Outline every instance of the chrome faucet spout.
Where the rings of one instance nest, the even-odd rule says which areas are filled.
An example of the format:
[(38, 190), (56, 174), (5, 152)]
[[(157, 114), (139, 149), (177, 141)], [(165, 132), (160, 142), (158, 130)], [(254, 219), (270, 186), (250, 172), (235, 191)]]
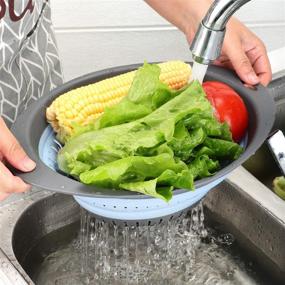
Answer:
[(193, 60), (200, 63), (205, 64), (209, 64), (218, 58), (220, 55), (225, 33), (227, 23), (230, 18), (236, 11), (250, 0), (215, 0), (202, 21), (196, 34), (192, 42), (190, 49), (192, 53)]

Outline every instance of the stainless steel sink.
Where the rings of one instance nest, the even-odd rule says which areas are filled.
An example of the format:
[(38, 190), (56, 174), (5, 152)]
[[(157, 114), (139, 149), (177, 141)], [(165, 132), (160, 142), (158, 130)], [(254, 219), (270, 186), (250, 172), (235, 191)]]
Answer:
[[(60, 195), (39, 191), (31, 196), (5, 205), (0, 208), (0, 227), (1, 231), (0, 248), (0, 277), (4, 271), (9, 282), (3, 284), (34, 284), (31, 278), (35, 273), (46, 255), (74, 238), (78, 234), (80, 209), (71, 196)], [(233, 173), (229, 179), (210, 192), (204, 200), (208, 220), (223, 224), (227, 230), (234, 234), (242, 251), (250, 255), (259, 267), (261, 272), (266, 272), (266, 276), (272, 276), (274, 284), (281, 284), (285, 279), (285, 245), (284, 241), (285, 231), (285, 203), (280, 204), (278, 199), (271, 191), (265, 192), (257, 199), (242, 189), (236, 182), (241, 179), (251, 187), (257, 181), (245, 170), (241, 168)], [(270, 205), (265, 203), (270, 199), (272, 200)], [(253, 192), (261, 190), (254, 187)]]

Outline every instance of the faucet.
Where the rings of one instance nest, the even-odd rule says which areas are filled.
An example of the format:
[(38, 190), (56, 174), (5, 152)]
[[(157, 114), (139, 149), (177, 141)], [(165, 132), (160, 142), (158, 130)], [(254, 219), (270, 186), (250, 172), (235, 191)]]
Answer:
[(209, 9), (206, 15), (203, 19), (194, 38), (190, 47), (192, 54), (193, 60), (199, 63), (203, 64), (208, 65), (219, 57), (220, 55), (226, 29), (226, 25), (229, 19), (239, 8), (251, 0), (215, 0)]

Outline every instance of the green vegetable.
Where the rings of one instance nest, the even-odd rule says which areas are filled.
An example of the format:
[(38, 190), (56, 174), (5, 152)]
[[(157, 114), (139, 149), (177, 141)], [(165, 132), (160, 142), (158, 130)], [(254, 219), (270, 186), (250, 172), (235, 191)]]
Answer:
[[(196, 90), (199, 86), (199, 82), (195, 82), (178, 96), (166, 103), (144, 118), (131, 122), (94, 131), (84, 133), (68, 141), (60, 151), (58, 157), (58, 163), (61, 170), (70, 174), (75, 159), (88, 164), (93, 168), (118, 159), (130, 156), (138, 155), (142, 149), (153, 151), (155, 147), (157, 147), (166, 142), (170, 141), (173, 137), (177, 123), (186, 116), (196, 112), (213, 112), (209, 102)], [(203, 92), (201, 88), (200, 86), (200, 92)]]
[(212, 175), (218, 170), (222, 161), (236, 159), (242, 153), (242, 148), (232, 141), (228, 125), (220, 123), (214, 118), (212, 106), (206, 98), (202, 88), (198, 81), (193, 82), (183, 90), (173, 91), (159, 81), (160, 70), (158, 66), (145, 63), (137, 72), (127, 97), (118, 104), (106, 110), (103, 116), (93, 125), (81, 127), (76, 125), (76, 136), (68, 141), (58, 154), (58, 165), (61, 170), (75, 177), (85, 184), (118, 189), (123, 189), (137, 192), (168, 201), (171, 200), (173, 188), (194, 189), (194, 180)]
[(213, 175), (219, 168), (219, 161), (211, 159), (206, 155), (202, 155), (197, 157), (189, 164), (189, 166), (188, 167), (194, 178), (194, 179), (199, 178), (207, 177)]
[(147, 115), (180, 93), (182, 91), (176, 91), (172, 90), (165, 84), (159, 80), (160, 70), (159, 66), (145, 63), (137, 72), (127, 97), (117, 104), (111, 107), (106, 108), (103, 115), (99, 119), (96, 124), (98, 129), (133, 121)]
[(171, 170), (177, 173), (181, 172), (183, 170), (187, 170), (187, 165), (181, 161), (175, 161), (173, 157), (168, 154), (162, 154), (153, 157), (131, 156), (108, 163), (100, 166), (94, 169), (84, 172), (80, 175), (80, 179), (83, 183), (88, 184), (95, 184), (104, 187), (116, 188), (122, 183), (126, 182), (130, 182), (143, 181), (147, 179), (155, 178), (159, 176), (166, 170)]
[(172, 199), (172, 194), (173, 186), (169, 186), (161, 187), (157, 186), (157, 179), (156, 179), (151, 180), (138, 182), (135, 182), (123, 183), (119, 185), (120, 187), (121, 188), (126, 190), (133, 191), (148, 195), (153, 197), (162, 199), (166, 201), (167, 202)]
[(158, 184), (163, 185), (172, 185), (176, 188), (182, 188), (186, 189), (193, 190), (194, 186), (194, 177), (190, 170), (189, 169), (185, 170), (180, 171), (182, 172), (176, 173), (170, 169), (166, 169), (158, 178)]
[(197, 153), (198, 156), (205, 154), (211, 157), (218, 159), (231, 160), (235, 160), (240, 156), (243, 151), (243, 148), (237, 144), (233, 142), (215, 138), (211, 138), (207, 137), (202, 145), (202, 147)]
[(188, 161), (190, 158), (192, 154), (193, 149), (197, 146), (203, 143), (206, 138), (206, 134), (203, 129), (199, 128), (194, 130), (189, 133), (185, 127), (184, 131), (184, 135), (180, 137), (176, 137), (174, 136), (171, 141), (170, 140), (168, 144), (170, 147), (174, 152), (175, 156), (180, 158), (180, 159), (184, 161)]
[[(103, 165), (89, 171), (83, 172), (80, 176), (80, 181), (86, 184), (91, 184), (111, 188), (116, 188), (120, 187), (127, 190), (140, 192), (144, 191), (146, 193), (155, 197), (159, 197), (168, 200), (169, 195), (168, 191), (159, 193), (156, 193), (154, 185), (159, 180), (155, 179), (150, 182), (148, 180), (158, 177), (166, 171), (172, 171), (174, 177), (184, 170), (187, 170), (187, 166), (181, 161), (176, 162), (170, 154), (162, 154), (154, 157), (150, 157), (132, 156), (114, 161)], [(160, 180), (165, 183), (164, 175)], [(169, 182), (165, 184), (171, 185)]]
[(276, 177), (273, 182), (274, 187), (274, 191), (281, 199), (285, 200), (285, 178), (284, 176), (282, 177)]
[(197, 113), (189, 117), (184, 120), (185, 127), (189, 129), (193, 129), (202, 128), (208, 136), (213, 137), (218, 137), (223, 139), (226, 140), (232, 141), (232, 137), (229, 126), (225, 123), (221, 123), (217, 121), (217, 119), (212, 116), (213, 115), (209, 116), (207, 114), (201, 113)]

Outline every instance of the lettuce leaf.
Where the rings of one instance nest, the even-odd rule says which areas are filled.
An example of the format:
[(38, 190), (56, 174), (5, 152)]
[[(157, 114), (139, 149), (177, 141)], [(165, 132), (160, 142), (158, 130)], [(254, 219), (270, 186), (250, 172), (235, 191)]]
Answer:
[(229, 126), (225, 123), (220, 123), (211, 113), (211, 117), (207, 114), (203, 113), (198, 113), (197, 111), (197, 113), (190, 116), (185, 119), (184, 122), (185, 127), (189, 129), (189, 130), (193, 130), (198, 128), (202, 128), (205, 132), (207, 136), (212, 137), (217, 137), (225, 140), (232, 141), (232, 137)]
[(184, 133), (185, 132), (183, 137), (178, 138), (174, 136), (171, 141), (170, 140), (168, 144), (173, 151), (176, 157), (180, 157), (179, 158), (184, 161), (188, 161), (192, 155), (192, 152), (195, 147), (198, 146), (203, 143), (206, 138), (206, 134), (202, 128), (194, 129), (194, 130), (190, 132), (189, 133), (185, 127)]
[(137, 70), (134, 79), (127, 96), (117, 104), (111, 107), (106, 108), (103, 114), (96, 123), (97, 128), (100, 129), (133, 121), (143, 117), (149, 114), (156, 109), (180, 93), (181, 91), (172, 90), (165, 84), (159, 80), (160, 70), (159, 66), (146, 63)]
[(170, 169), (167, 169), (159, 176), (157, 180), (159, 185), (172, 185), (176, 188), (181, 188), (191, 190), (195, 189), (194, 188), (194, 177), (192, 173), (189, 169), (180, 171), (182, 172), (177, 173)]
[(171, 200), (172, 196), (172, 194), (173, 186), (167, 186), (161, 187), (157, 186), (157, 179), (151, 179), (153, 180), (135, 182), (123, 183), (119, 185), (121, 189), (137, 192), (154, 197), (154, 198), (158, 198), (162, 199), (167, 202)]
[(151, 157), (132, 156), (109, 163), (103, 165), (92, 170), (84, 172), (80, 176), (80, 181), (86, 184), (97, 185), (102, 187), (115, 188), (120, 188), (141, 193), (155, 197), (161, 198), (167, 201), (172, 197), (171, 191), (173, 187), (180, 188), (193, 189), (194, 185), (193, 180), (193, 175), (182, 161), (176, 161), (170, 154), (162, 154), (157, 156)]
[(198, 150), (197, 155), (199, 156), (203, 154), (205, 154), (209, 156), (210, 157), (221, 160), (235, 160), (242, 154), (243, 150), (243, 148), (239, 145), (231, 141), (221, 140), (223, 139), (211, 138), (207, 137), (204, 142), (201, 148), (201, 149)]
[(201, 156), (197, 156), (189, 165), (188, 164), (189, 170), (192, 174), (194, 178), (194, 179), (206, 177), (211, 176), (218, 170), (220, 165), (218, 160), (214, 160), (209, 157), (210, 156), (204, 155), (199, 155)]
[(167, 154), (162, 154), (152, 157), (132, 156), (117, 160), (100, 166), (92, 170), (86, 171), (80, 174), (80, 181), (86, 184), (93, 184), (98, 185), (104, 187), (109, 187), (114, 188), (118, 187), (121, 183), (128, 182), (133, 182), (142, 181), (158, 177), (166, 170), (171, 170), (177, 173), (181, 172), (183, 170), (187, 170), (187, 165), (181, 161), (176, 161), (171, 155)]

